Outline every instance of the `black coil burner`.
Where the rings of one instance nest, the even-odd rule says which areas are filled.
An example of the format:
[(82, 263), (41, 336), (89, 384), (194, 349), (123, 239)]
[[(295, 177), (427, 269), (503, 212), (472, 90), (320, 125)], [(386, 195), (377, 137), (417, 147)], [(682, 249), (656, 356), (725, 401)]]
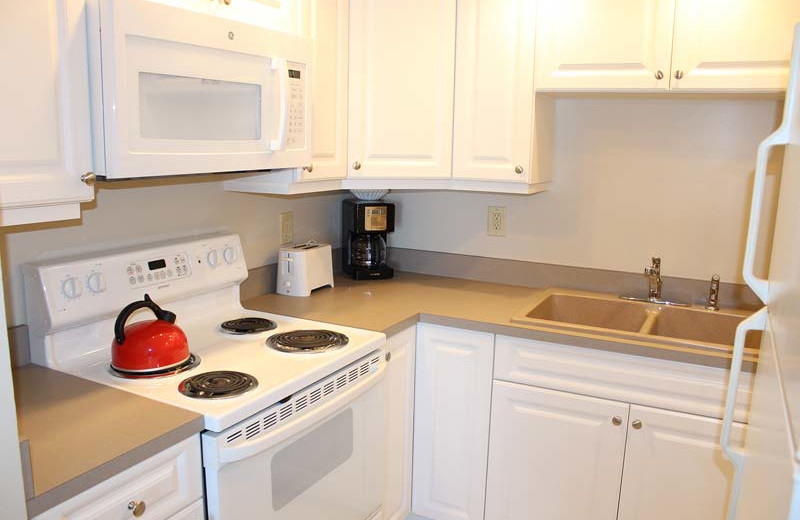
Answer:
[(272, 335), (267, 341), (268, 346), (278, 351), (292, 353), (317, 353), (340, 348), (348, 344), (349, 339), (346, 335), (336, 332), (328, 330), (297, 330)]
[(246, 317), (242, 318), (226, 321), (221, 324), (221, 328), (226, 332), (239, 335), (259, 333), (275, 329), (277, 326), (275, 322), (264, 318), (254, 317)]
[(129, 379), (145, 379), (165, 377), (174, 375), (197, 367), (200, 363), (200, 357), (194, 354), (190, 354), (189, 358), (179, 365), (161, 369), (157, 369), (146, 371), (128, 371), (116, 368), (112, 365), (109, 366), (111, 374), (118, 377)]
[(186, 379), (179, 384), (178, 388), (181, 393), (189, 397), (203, 399), (213, 399), (228, 398), (240, 395), (257, 387), (258, 383), (255, 377), (244, 373), (232, 371), (215, 371), (200, 374)]

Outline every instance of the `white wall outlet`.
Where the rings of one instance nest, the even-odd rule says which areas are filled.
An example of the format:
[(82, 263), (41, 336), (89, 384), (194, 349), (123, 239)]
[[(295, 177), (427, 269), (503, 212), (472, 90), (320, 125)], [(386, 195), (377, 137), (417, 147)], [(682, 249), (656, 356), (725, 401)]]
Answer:
[(487, 234), (490, 236), (506, 236), (506, 218), (507, 214), (506, 207), (492, 206), (488, 206), (488, 221)]
[(281, 212), (280, 215), (280, 236), (281, 244), (287, 244), (293, 242), (293, 212)]

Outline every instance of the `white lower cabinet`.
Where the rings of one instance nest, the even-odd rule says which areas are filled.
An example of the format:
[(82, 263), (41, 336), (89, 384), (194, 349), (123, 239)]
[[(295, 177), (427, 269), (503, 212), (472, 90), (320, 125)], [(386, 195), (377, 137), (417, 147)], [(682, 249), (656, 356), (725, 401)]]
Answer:
[[(204, 518), (202, 503), (203, 494), (202, 471), (199, 436), (195, 435), (159, 453), (37, 516), (34, 520), (127, 520), (137, 516), (145, 520), (192, 520)], [(135, 507), (141, 513), (136, 516)]]
[[(718, 441), (721, 429), (721, 420), (633, 405), (630, 414), (630, 421), (619, 508), (618, 520), (725, 520), (729, 493), (733, 477), (733, 466), (722, 454)], [(744, 425), (734, 424), (732, 439), (741, 443), (745, 429)]]
[(491, 419), (491, 435), (485, 520), (516, 519), (558, 520), (577, 519), (614, 520), (616, 517), (625, 446), (629, 404), (498, 381), (494, 383)]
[(414, 433), (413, 494), (412, 509), (415, 514), (437, 520), (477, 520), (483, 518), (491, 400), (494, 335), (426, 324), (419, 324), (417, 340)]
[(411, 480), (414, 404), (414, 360), (416, 340), (416, 326), (412, 326), (388, 338), (386, 350), (387, 354), (386, 385), (385, 427), (387, 450), (385, 462), (386, 472), (382, 519), (387, 520), (404, 520), (411, 510)]

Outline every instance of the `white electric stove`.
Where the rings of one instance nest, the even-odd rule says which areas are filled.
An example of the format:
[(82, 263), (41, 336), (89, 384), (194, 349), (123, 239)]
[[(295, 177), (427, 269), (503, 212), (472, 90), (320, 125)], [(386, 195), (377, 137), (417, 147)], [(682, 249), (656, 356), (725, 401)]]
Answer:
[[(383, 384), (385, 336), (380, 333), (243, 309), (239, 299), (239, 284), (248, 277), (241, 246), (237, 235), (212, 235), (24, 265), (32, 362), (202, 414), (206, 430), (202, 435), (209, 519), (253, 518), (295, 520), (324, 517), (333, 520), (364, 520), (380, 514), (383, 437)], [(177, 316), (176, 324), (186, 333), (192, 358), (179, 372), (135, 379), (115, 371), (110, 366), (114, 319), (126, 304), (143, 298), (145, 294)], [(128, 323), (154, 318), (145, 311), (135, 314)]]

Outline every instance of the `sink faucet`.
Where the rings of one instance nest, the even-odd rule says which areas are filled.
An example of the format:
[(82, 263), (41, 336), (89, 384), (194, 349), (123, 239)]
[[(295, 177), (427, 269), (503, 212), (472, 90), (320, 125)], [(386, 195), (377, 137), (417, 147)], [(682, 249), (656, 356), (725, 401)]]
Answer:
[(648, 297), (651, 299), (661, 299), (662, 285), (663, 285), (661, 277), (661, 257), (652, 257), (651, 262), (651, 266), (644, 268), (644, 273), (648, 278), (649, 286)]
[(663, 282), (661, 276), (661, 257), (652, 257), (650, 266), (644, 268), (644, 273), (648, 278), (649, 287), (648, 288), (648, 297), (628, 296), (620, 296), (621, 299), (635, 301), (658, 304), (661, 305), (688, 307), (689, 304), (681, 302), (666, 300), (662, 298), (662, 290)]
[(706, 310), (715, 311), (719, 311), (719, 299), (720, 281), (720, 277), (718, 274), (714, 274), (712, 277), (709, 289), (709, 295), (708, 293), (707, 303), (705, 307)]

